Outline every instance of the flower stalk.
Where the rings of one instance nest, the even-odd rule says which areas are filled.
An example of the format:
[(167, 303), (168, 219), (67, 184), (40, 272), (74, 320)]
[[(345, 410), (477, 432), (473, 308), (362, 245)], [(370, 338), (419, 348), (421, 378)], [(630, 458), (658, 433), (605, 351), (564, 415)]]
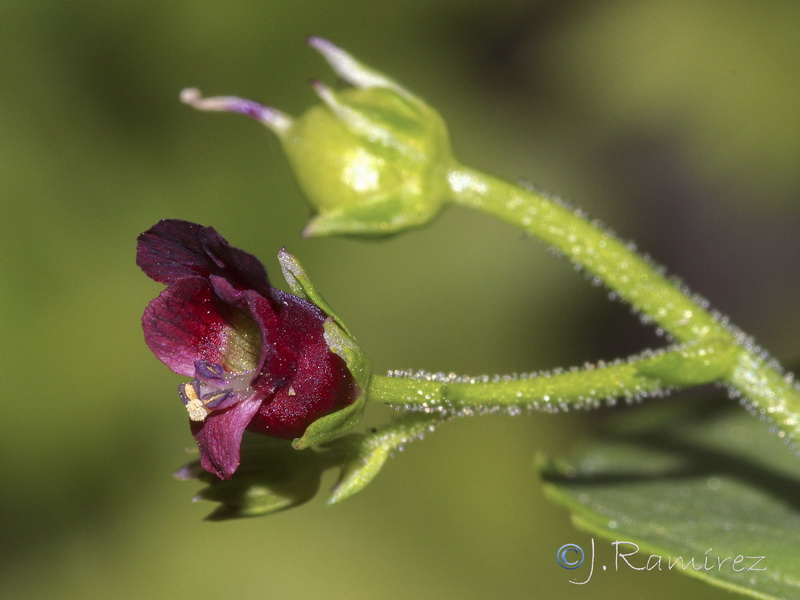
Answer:
[(621, 299), (627, 302), (647, 320), (657, 325), (672, 338), (681, 342), (711, 338), (735, 343), (735, 334), (704, 308), (704, 301), (693, 296), (665, 276), (655, 265), (638, 255), (630, 244), (622, 242), (578, 212), (566, 207), (554, 199), (538, 192), (531, 191), (466, 167), (457, 167), (448, 173), (452, 202), (503, 220), (540, 239), (579, 266), (589, 275), (600, 280)]
[(503, 409), (515, 413), (524, 410), (551, 412), (599, 407), (602, 403), (614, 405), (618, 399), (633, 401), (655, 396), (661, 396), (675, 389), (710, 383), (723, 378), (731, 369), (738, 354), (722, 341), (709, 340), (704, 343), (690, 342), (657, 352), (646, 352), (639, 356), (608, 363), (589, 364), (583, 367), (521, 376), (461, 377), (450, 374), (413, 373), (397, 371), (385, 376), (373, 375), (368, 390), (369, 401), (401, 406), (406, 409), (443, 414), (465, 414)]

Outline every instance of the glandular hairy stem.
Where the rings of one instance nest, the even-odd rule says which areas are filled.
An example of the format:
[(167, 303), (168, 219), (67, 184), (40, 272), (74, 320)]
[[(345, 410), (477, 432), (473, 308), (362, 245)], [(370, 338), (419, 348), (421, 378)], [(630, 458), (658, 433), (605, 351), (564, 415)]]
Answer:
[(592, 408), (605, 404), (614, 404), (620, 399), (630, 402), (665, 394), (674, 389), (717, 381), (730, 373), (736, 364), (741, 350), (727, 346), (715, 339), (706, 343), (691, 342), (609, 363), (590, 364), (564, 371), (560, 370), (529, 374), (486, 377), (457, 376), (453, 374), (395, 371), (384, 377), (373, 375), (368, 392), (369, 401), (397, 405), (409, 410), (448, 414), (466, 414), (503, 410), (515, 414), (525, 410), (548, 412)]
[[(788, 375), (744, 334), (729, 324), (725, 318), (709, 309), (706, 301), (692, 294), (680, 283), (665, 276), (662, 269), (638, 254), (633, 246), (622, 241), (580, 212), (545, 194), (520, 187), (466, 167), (453, 167), (449, 173), (450, 201), (485, 213), (510, 223), (541, 240), (562, 254), (592, 278), (604, 284), (620, 299), (629, 303), (645, 322), (656, 324), (668, 337), (678, 342), (703, 344), (711, 339), (718, 355), (727, 355), (732, 362), (708, 381), (725, 382), (733, 395), (752, 411), (774, 422), (780, 436), (795, 441), (800, 435), (800, 389), (792, 376)], [(664, 376), (671, 369), (676, 375), (701, 368), (708, 357), (696, 353), (677, 362), (653, 380), (653, 374), (630, 369), (630, 361), (598, 370), (604, 386), (594, 384), (593, 379), (599, 374), (582, 370), (533, 379), (534, 386), (515, 382), (505, 388), (514, 392), (553, 398), (553, 386), (556, 381), (561, 395), (559, 404), (584, 406), (595, 404), (593, 398), (640, 397), (666, 391)], [(506, 397), (498, 392), (485, 390), (479, 385), (467, 393), (448, 388), (445, 399), (452, 404), (465, 402), (459, 394), (465, 394), (471, 399), (485, 398), (491, 403), (494, 395)], [(673, 382), (679, 387), (700, 384), (690, 379)], [(494, 390), (495, 383), (487, 382), (482, 385)]]
[(450, 171), (449, 178), (453, 201), (499, 218), (519, 227), (543, 241), (565, 256), (591, 276), (597, 278), (646, 318), (656, 324), (677, 341), (686, 341), (712, 337), (733, 339), (733, 335), (716, 316), (706, 310), (705, 302), (692, 296), (689, 292), (664, 276), (661, 269), (638, 255), (632, 246), (621, 241), (598, 225), (590, 221), (580, 212), (567, 207), (557, 200), (540, 193), (525, 189), (467, 168), (457, 168)]

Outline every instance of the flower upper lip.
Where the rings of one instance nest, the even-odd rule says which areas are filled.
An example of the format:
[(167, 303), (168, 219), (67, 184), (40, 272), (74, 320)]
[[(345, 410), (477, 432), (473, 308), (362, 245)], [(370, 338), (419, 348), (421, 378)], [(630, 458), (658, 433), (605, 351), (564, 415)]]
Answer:
[(179, 220), (162, 220), (155, 226), (139, 236), (137, 252), (137, 263), (148, 276), (160, 283), (171, 285), (183, 278), (195, 276), (206, 277), (217, 276), (236, 285), (238, 289), (252, 289), (267, 297), (271, 297), (272, 290), (265, 269), (259, 260), (251, 254), (232, 247), (212, 228)]

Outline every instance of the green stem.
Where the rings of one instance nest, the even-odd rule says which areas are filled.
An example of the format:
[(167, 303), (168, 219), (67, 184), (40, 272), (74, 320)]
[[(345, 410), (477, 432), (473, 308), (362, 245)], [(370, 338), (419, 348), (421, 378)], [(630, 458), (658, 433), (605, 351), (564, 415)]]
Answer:
[[(790, 376), (785, 376), (778, 364), (770, 360), (741, 333), (707, 310), (704, 303), (674, 281), (666, 278), (658, 268), (638, 255), (633, 248), (584, 218), (581, 214), (540, 193), (520, 188), (512, 184), (465, 167), (454, 167), (448, 174), (452, 200), (456, 203), (487, 213), (519, 227), (550, 245), (605, 284), (644, 316), (658, 325), (676, 340), (684, 342), (699, 342), (713, 340), (718, 352), (729, 357), (728, 369), (718, 374), (717, 380), (726, 382), (733, 393), (753, 410), (770, 419), (778, 426), (780, 435), (791, 440), (800, 439), (800, 389)], [(624, 390), (647, 390), (652, 381), (640, 381), (637, 376), (621, 365), (614, 367), (622, 377)], [(587, 373), (577, 372), (557, 377), (569, 390), (575, 379), (582, 382)], [(679, 366), (676, 372), (697, 368), (697, 357)], [(476, 389), (469, 396), (491, 399), (493, 392)], [(548, 393), (544, 381), (540, 393)], [(447, 400), (453, 401), (452, 392), (448, 392)], [(494, 384), (482, 384), (491, 388)]]
[(770, 420), (778, 426), (778, 436), (794, 441), (800, 440), (800, 392), (792, 374), (784, 374), (778, 364), (765, 358), (757, 348), (741, 352), (735, 368), (726, 380), (734, 396), (739, 397), (750, 410)]
[(450, 170), (448, 179), (455, 202), (497, 217), (519, 227), (550, 245), (604, 283), (643, 315), (655, 322), (679, 342), (709, 337), (734, 339), (732, 335), (702, 304), (660, 273), (657, 267), (637, 255), (632, 248), (597, 226), (589, 222), (580, 214), (539, 193), (523, 189), (504, 181), (464, 167)]
[(389, 376), (372, 376), (367, 395), (371, 402), (399, 405), (429, 412), (468, 412), (472, 410), (488, 411), (495, 407), (514, 409), (523, 408), (551, 412), (573, 408), (594, 407), (603, 402), (613, 403), (619, 398), (631, 400), (662, 394), (672, 389), (717, 381), (731, 370), (737, 355), (722, 344), (709, 339), (708, 343), (690, 343), (608, 364), (588, 365), (582, 368), (518, 377), (470, 378), (439, 374), (418, 374), (397, 372)]

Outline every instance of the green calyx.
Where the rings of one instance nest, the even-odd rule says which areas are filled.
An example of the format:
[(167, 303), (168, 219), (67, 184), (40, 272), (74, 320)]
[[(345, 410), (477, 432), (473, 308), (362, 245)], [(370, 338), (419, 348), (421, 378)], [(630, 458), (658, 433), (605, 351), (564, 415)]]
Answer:
[(182, 480), (198, 480), (207, 485), (197, 494), (197, 499), (214, 502), (218, 505), (206, 519), (216, 521), (262, 516), (304, 504), (313, 498), (319, 491), (323, 474), (330, 469), (339, 472), (327, 501), (329, 505), (336, 504), (356, 494), (369, 485), (381, 470), (391, 454), (430, 432), (445, 419), (440, 415), (411, 413), (399, 416), (388, 424), (365, 433), (350, 433), (318, 446), (299, 452), (283, 441), (246, 432), (242, 442), (240, 467), (230, 480), (222, 480), (203, 470), (198, 461), (191, 462), (176, 472), (175, 477)]
[(307, 236), (338, 235), (383, 236), (426, 224), (438, 215), (448, 194), (447, 174), (452, 162), (446, 129), (439, 115), (419, 100), (386, 88), (353, 88), (337, 93), (317, 84), (317, 90), (326, 104), (315, 106), (294, 122), (291, 128), (281, 139), (298, 181), (310, 202), (318, 212), (304, 231)]
[(284, 276), (294, 294), (314, 304), (329, 317), (325, 324), (324, 337), (331, 351), (343, 359), (354, 379), (359, 391), (358, 397), (349, 405), (337, 411), (319, 418), (308, 426), (303, 436), (294, 440), (292, 446), (296, 449), (301, 450), (327, 442), (349, 431), (358, 425), (362, 419), (366, 403), (366, 393), (371, 373), (371, 366), (366, 356), (346, 326), (311, 282), (304, 270), (296, 258), (282, 249), (278, 257)]
[(454, 166), (446, 126), (437, 112), (388, 77), (356, 61), (352, 56), (322, 38), (311, 38), (308, 43), (324, 57), (339, 76), (353, 86), (338, 92), (317, 81), (311, 84), (322, 102), (295, 119), (277, 109), (244, 99), (230, 96), (203, 98), (197, 89), (185, 89), (181, 95), (182, 101), (199, 110), (241, 113), (254, 118), (270, 129), (279, 137), (300, 186), (317, 214), (303, 231), (306, 236), (347, 235), (375, 237), (389, 235), (426, 224), (437, 216), (450, 194), (447, 174)]
[(241, 445), (241, 463), (234, 476), (228, 480), (222, 480), (202, 469), (198, 460), (188, 464), (175, 473), (176, 479), (187, 480), (197, 479), (206, 485), (195, 498), (218, 503), (217, 507), (206, 519), (214, 521), (261, 516), (304, 504), (315, 496), (319, 490), (321, 476), (324, 470), (317, 452), (297, 452), (283, 440), (246, 433)]

